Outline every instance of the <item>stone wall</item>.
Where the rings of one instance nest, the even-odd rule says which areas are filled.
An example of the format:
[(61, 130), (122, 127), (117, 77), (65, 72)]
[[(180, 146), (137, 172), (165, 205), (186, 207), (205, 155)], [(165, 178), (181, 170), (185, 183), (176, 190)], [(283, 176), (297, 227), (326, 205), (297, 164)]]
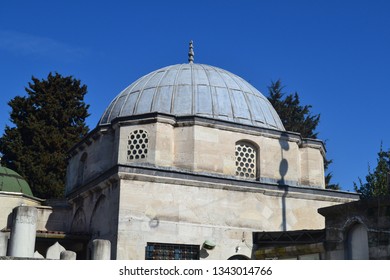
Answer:
[(89, 182), (93, 179), (98, 177), (99, 175), (117, 164), (118, 160), (117, 158), (118, 154), (117, 150), (118, 146), (117, 142), (119, 138), (119, 130), (105, 129), (91, 131), (93, 132), (84, 139), (84, 141), (75, 146), (71, 152), (71, 155), (68, 161), (65, 190), (65, 194), (69, 194), (77, 188), (82, 186)]
[[(236, 144), (241, 141), (249, 143), (256, 147), (257, 153), (256, 166), (257, 180), (268, 183), (321, 188), (325, 188), (323, 162), (325, 151), (321, 141), (302, 139), (299, 134), (249, 126), (233, 124), (196, 117), (178, 118), (167, 115), (151, 114), (150, 117), (141, 116), (132, 120), (124, 120), (107, 127), (100, 127), (91, 132), (85, 139), (72, 149), (68, 165), (66, 189), (67, 194), (95, 179), (103, 172), (113, 167), (117, 164), (128, 164), (135, 161), (129, 159), (129, 154), (136, 153), (141, 148), (129, 148), (133, 142), (129, 138), (134, 131), (142, 131), (146, 133), (148, 142), (145, 149), (145, 157), (139, 158), (136, 162), (165, 167), (173, 167), (194, 172), (202, 172), (218, 174), (226, 176), (236, 176)], [(138, 144), (135, 139), (133, 147)]]
[[(180, 117), (154, 113), (115, 121), (112, 125), (97, 128), (72, 149), (67, 172), (67, 197), (72, 205), (71, 232), (88, 232), (95, 238), (102, 238), (112, 241), (112, 258), (123, 259), (144, 259), (146, 242), (190, 244), (202, 245), (205, 240), (216, 241), (217, 247), (202, 258), (227, 259), (236, 254), (248, 257), (252, 255), (251, 234), (255, 231), (267, 231), (305, 229), (320, 229), (324, 227), (324, 218), (316, 212), (318, 208), (356, 200), (356, 196), (344, 193), (325, 190), (323, 162), (325, 150), (321, 141), (302, 139), (298, 134), (195, 117)], [(236, 176), (236, 146), (243, 142), (256, 148), (256, 178), (249, 180)]]
[(118, 223), (119, 191), (118, 183), (115, 176), (112, 176), (87, 189), (85, 192), (80, 193), (68, 198), (69, 202), (72, 206), (69, 230), (70, 233), (86, 233), (90, 235), (92, 239), (104, 239), (110, 241), (112, 245), (111, 255), (114, 257), (116, 253), (116, 239)]
[(235, 147), (237, 142), (242, 141), (251, 143), (257, 148), (258, 158), (256, 169), (260, 181), (278, 184), (324, 188), (324, 169), (323, 165), (324, 149), (322, 143), (316, 140), (302, 140), (298, 134), (241, 126), (230, 126), (226, 124), (215, 124), (202, 119), (177, 121), (169, 119), (157, 119), (151, 123), (125, 123), (120, 125), (120, 136), (118, 160), (118, 164), (128, 164), (128, 138), (132, 131), (140, 130), (147, 131), (149, 139), (149, 143), (147, 159), (139, 160), (137, 162), (145, 162), (153, 165), (180, 168), (190, 171), (214, 173), (229, 176), (236, 176), (236, 162)]
[[(384, 197), (358, 201), (326, 208), (319, 209), (318, 212), (326, 218), (326, 242), (325, 244), (327, 259), (360, 259), (364, 258), (373, 259), (390, 259), (390, 201), (389, 197)], [(350, 233), (356, 228), (360, 228), (361, 240), (353, 241)], [(367, 255), (362, 254), (367, 250)]]
[(43, 200), (25, 195), (21, 193), (13, 193), (0, 191), (0, 229), (9, 229), (12, 224), (12, 212), (14, 208), (21, 205), (32, 206), (39, 206), (43, 201)]
[(144, 259), (146, 242), (153, 242), (183, 244), (197, 244), (201, 246), (205, 240), (211, 240), (217, 244), (214, 250), (210, 251), (206, 259), (227, 259), (235, 254), (238, 247), (241, 255), (252, 257), (252, 233), (258, 231), (294, 230), (303, 229), (324, 229), (324, 218), (316, 212), (318, 208), (332, 205), (353, 200), (352, 197), (337, 195), (333, 196), (324, 192), (301, 192), (291, 189), (287, 192), (282, 190), (245, 187), (236, 182), (229, 185), (221, 182), (193, 182), (190, 177), (163, 179), (159, 175), (153, 178), (139, 172), (136, 176), (129, 173), (121, 173), (120, 190), (120, 200), (118, 234), (118, 259)]

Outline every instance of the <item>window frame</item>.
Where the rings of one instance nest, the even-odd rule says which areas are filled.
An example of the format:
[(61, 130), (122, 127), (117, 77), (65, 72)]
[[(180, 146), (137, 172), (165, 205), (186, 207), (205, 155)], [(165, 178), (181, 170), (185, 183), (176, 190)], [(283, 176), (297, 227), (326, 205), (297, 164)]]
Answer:
[(127, 138), (127, 144), (126, 148), (127, 154), (127, 162), (134, 162), (143, 161), (147, 160), (149, 152), (149, 134), (147, 130), (140, 128), (141, 129), (136, 129), (130, 132)]
[(200, 260), (200, 245), (188, 244), (161, 243), (153, 242), (147, 242), (145, 249), (145, 260)]
[[(251, 181), (259, 180), (260, 176), (260, 160), (259, 162), (260, 155), (260, 151), (259, 146), (255, 143), (251, 141), (247, 140), (240, 140), (235, 142), (235, 177), (246, 180), (253, 180)], [(238, 147), (245, 149), (249, 148), (253, 150), (253, 154), (249, 153), (245, 150), (242, 151), (238, 150)], [(249, 154), (239, 161), (239, 158), (243, 157), (242, 153), (244, 153)], [(247, 169), (251, 169), (251, 172), (247, 173)], [(245, 173), (250, 175), (246, 177)], [(250, 156), (254, 154), (253, 158)], [(248, 161), (248, 156), (249, 158), (250, 161)], [(251, 166), (251, 164), (254, 165), (255, 166)], [(252, 173), (254, 175), (251, 177)], [(241, 153), (239, 156), (238, 153)], [(239, 174), (243, 173), (244, 175)]]

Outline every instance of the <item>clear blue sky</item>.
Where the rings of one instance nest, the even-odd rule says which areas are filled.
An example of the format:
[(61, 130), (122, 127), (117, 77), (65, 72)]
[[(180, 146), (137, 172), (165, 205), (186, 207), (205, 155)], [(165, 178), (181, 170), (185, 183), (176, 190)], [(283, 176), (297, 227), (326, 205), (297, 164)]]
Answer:
[(390, 99), (390, 1), (269, 1), (197, 1), (40, 1), (15, 1), (2, 1), (0, 8), (0, 135), (8, 123), (10, 109), (6, 103), (17, 95), (25, 95), (24, 89), (34, 76), (40, 79), (46, 78), (49, 72), (57, 72), (63, 75), (72, 75), (88, 86), (86, 101), (90, 106), (89, 127), (94, 128), (105, 108), (118, 93), (137, 78), (159, 68), (173, 64), (187, 62), (188, 42), (194, 40), (195, 62), (221, 67), (242, 77), (266, 95), (271, 81), (282, 80), (287, 92), (299, 92), (302, 104), (312, 104), (312, 113), (321, 114), (321, 122), (318, 128), (319, 138), (327, 142), (328, 158), (335, 160), (330, 169), (334, 175), (334, 183), (340, 183), (344, 190), (352, 190), (353, 183), (360, 177), (364, 179), (369, 164), (375, 168), (381, 141), (386, 151), (390, 146), (389, 109)]

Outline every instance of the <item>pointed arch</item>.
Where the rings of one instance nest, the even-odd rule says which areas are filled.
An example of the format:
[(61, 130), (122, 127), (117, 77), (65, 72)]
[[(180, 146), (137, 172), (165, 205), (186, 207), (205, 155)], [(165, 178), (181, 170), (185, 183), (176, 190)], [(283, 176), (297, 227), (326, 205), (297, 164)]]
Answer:
[(87, 229), (86, 216), (84, 211), (82, 207), (79, 207), (76, 211), (73, 217), (71, 224), (70, 231), (73, 233), (87, 233), (88, 230)]
[(108, 232), (110, 231), (112, 222), (111, 223), (112, 217), (108, 216), (110, 212), (108, 200), (104, 194), (101, 194), (97, 200), (96, 201), (91, 217), (89, 227), (91, 234), (96, 237), (103, 236)]
[(85, 170), (87, 166), (87, 162), (88, 154), (85, 152), (84, 152), (81, 157), (79, 163), (77, 175), (77, 184), (78, 186), (82, 184), (84, 180)]

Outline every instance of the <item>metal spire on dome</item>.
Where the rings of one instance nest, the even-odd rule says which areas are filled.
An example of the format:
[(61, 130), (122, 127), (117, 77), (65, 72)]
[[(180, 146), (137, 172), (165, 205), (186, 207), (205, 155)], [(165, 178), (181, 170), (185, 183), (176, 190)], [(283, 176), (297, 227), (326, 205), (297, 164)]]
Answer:
[(194, 61), (194, 56), (193, 45), (193, 41), (191, 40), (189, 44), (188, 60), (189, 63), (193, 63)]

